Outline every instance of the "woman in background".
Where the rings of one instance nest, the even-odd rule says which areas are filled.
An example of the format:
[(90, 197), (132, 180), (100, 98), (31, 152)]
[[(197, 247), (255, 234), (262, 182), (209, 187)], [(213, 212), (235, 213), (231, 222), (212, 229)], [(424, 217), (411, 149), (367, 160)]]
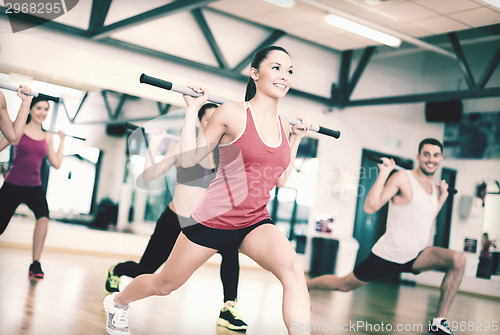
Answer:
[[(44, 189), (42, 188), (40, 171), (43, 160), (47, 157), (48, 161), (54, 168), (58, 169), (62, 162), (65, 136), (64, 132), (59, 131), (60, 142), (57, 152), (54, 150), (52, 136), (42, 128), (42, 124), (45, 120), (48, 114), (50, 106), (48, 100), (41, 98), (32, 98), (26, 125), (22, 136), (14, 144), (14, 157), (12, 165), (5, 178), (4, 183), (0, 191), (0, 235), (4, 232), (16, 209), (21, 203), (25, 203), (35, 215), (36, 221), (33, 238), (32, 257), (32, 263), (29, 268), (29, 276), (38, 279), (44, 278), (44, 273), (41, 268), (40, 259), (48, 229), (49, 211)], [(0, 141), (0, 150), (5, 149), (10, 143), (3, 137)]]

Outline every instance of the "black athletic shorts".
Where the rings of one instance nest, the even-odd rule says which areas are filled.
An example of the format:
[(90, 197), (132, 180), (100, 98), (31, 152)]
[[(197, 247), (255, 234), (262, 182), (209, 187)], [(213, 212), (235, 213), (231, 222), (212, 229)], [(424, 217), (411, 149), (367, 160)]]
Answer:
[(397, 263), (386, 260), (377, 256), (371, 252), (370, 253), (367, 259), (357, 266), (355, 268), (353, 272), (356, 278), (362, 281), (367, 282), (374, 280), (383, 276), (390, 273), (398, 273), (407, 272), (417, 274), (421, 271), (416, 271), (412, 269), (414, 263), (418, 256), (406, 263), (402, 264)]
[(253, 225), (243, 228), (234, 230), (218, 229), (208, 227), (198, 223), (182, 228), (182, 231), (190, 241), (199, 245), (218, 250), (224, 250), (230, 248), (234, 248), (238, 249), (245, 237), (254, 229), (264, 224), (274, 224), (270, 219), (265, 219)]
[(42, 186), (28, 187), (30, 186), (20, 186), (4, 182), (0, 191), (0, 235), (4, 231), (15, 212), (17, 208), (21, 203), (25, 203), (34, 214), (37, 220), (43, 217), (49, 217), (49, 211), (45, 194)]

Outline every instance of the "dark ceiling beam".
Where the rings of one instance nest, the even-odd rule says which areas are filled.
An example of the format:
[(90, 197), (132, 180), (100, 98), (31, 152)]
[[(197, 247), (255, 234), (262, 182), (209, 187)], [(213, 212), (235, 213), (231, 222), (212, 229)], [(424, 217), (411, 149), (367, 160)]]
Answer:
[(432, 93), (428, 93), (409, 95), (387, 97), (355, 100), (347, 102), (345, 107), (364, 106), (410, 103), (417, 103), (433, 101), (459, 99), (468, 99), (481, 98), (496, 97), (500, 96), (500, 87), (493, 87), (495, 88), (476, 89), (457, 91), (448, 91)]
[[(494, 40), (498, 40), (500, 37), (500, 22), (492, 25), (477, 27), (456, 32), (460, 37), (461, 44), (464, 45), (469, 41), (475, 41), (486, 37), (490, 37)], [(438, 45), (444, 47), (449, 47), (449, 37), (447, 33), (436, 35), (432, 35), (427, 37), (421, 38), (429, 43)]]
[[(237, 81), (246, 83), (249, 77), (228, 69), (223, 69), (213, 66), (196, 62), (154, 50), (139, 46), (115, 39), (107, 38), (99, 41), (101, 43), (110, 46), (121, 48), (130, 51), (172, 62), (199, 70)], [(301, 97), (324, 104), (331, 105), (331, 100), (328, 98), (320, 96), (310, 93), (294, 89), (290, 89), (290, 93), (295, 96)]]
[(103, 28), (105, 20), (107, 16), (112, 0), (93, 0), (92, 7), (89, 24), (88, 30), (90, 34), (92, 34), (97, 31)]
[(160, 102), (157, 102), (157, 104), (159, 111), (160, 115), (166, 115), (170, 110), (172, 106), (171, 104), (164, 104)]
[[(232, 19), (238, 22), (247, 24), (251, 26), (270, 31), (274, 30), (275, 28), (259, 23), (237, 16), (227, 13), (208, 6), (203, 9), (205, 10), (203, 11), (210, 12)], [(313, 46), (322, 50), (336, 54), (341, 53), (335, 49), (303, 38), (298, 36), (288, 34), (287, 36), (292, 37), (292, 38), (308, 45)]]
[(120, 94), (119, 101), (114, 111), (113, 110), (111, 106), (109, 101), (108, 96), (109, 91), (104, 90), (100, 93), (103, 98), (108, 115), (110, 120), (116, 120), (120, 115), (123, 109), (123, 105), (124, 105), (126, 101), (130, 96), (126, 94)]
[[(500, 40), (500, 23), (491, 25), (459, 31), (457, 33), (460, 38), (460, 44), (463, 46), (479, 43), (486, 43), (490, 42), (495, 43)], [(377, 46), (377, 57), (405, 55), (423, 51), (423, 50), (407, 43), (403, 43), (397, 50), (388, 46)], [(436, 45), (442, 48), (450, 48), (450, 42), (448, 34), (433, 35), (428, 37), (421, 38), (428, 43)], [(456, 60), (456, 55), (454, 59)]]
[(493, 73), (494, 73), (500, 62), (500, 46), (497, 50), (497, 51), (488, 65), (478, 83), (478, 88), (479, 88), (483, 89), (484, 88), (491, 77)]
[(113, 33), (136, 26), (140, 24), (170, 15), (172, 15), (180, 12), (192, 10), (196, 8), (202, 7), (216, 0), (185, 0), (181, 1), (175, 1), (171, 3), (134, 16), (109, 25), (102, 28), (89, 36), (95, 39), (101, 39), (107, 37)]
[(67, 117), (70, 122), (70, 123), (74, 123), (77, 117), (82, 109), (83, 105), (87, 98), (90, 92), (86, 91), (80, 102), (80, 103), (73, 117), (70, 117), (68, 110), (64, 102), (64, 99), (61, 99), (60, 102), (64, 109)]
[(162, 52), (115, 39), (110, 38), (106, 38), (98, 41), (104, 45), (117, 47), (122, 49), (157, 58), (196, 69), (228, 78), (240, 81), (245, 76), (227, 69), (222, 69), (218, 67), (205, 64)]
[(206, 40), (219, 64), (219, 67), (225, 69), (230, 68), (218, 45), (213, 35), (201, 10), (201, 9), (197, 8), (197, 9), (191, 11), (192, 14), (196, 22), (200, 28), (204, 35)]
[(472, 72), (466, 58), (462, 48), (459, 41), (456, 33), (449, 33), (448, 36), (457, 57), (457, 59), (464, 75), (464, 77), (469, 88), (472, 89), (476, 87)]
[(361, 57), (358, 63), (355, 71), (349, 83), (349, 85), (348, 89), (346, 93), (347, 98), (349, 99), (363, 73), (371, 58), (375, 52), (376, 48), (372, 46), (365, 48)]
[(282, 37), (287, 34), (283, 31), (279, 30), (274, 30), (268, 38), (262, 42), (251, 52), (242, 60), (241, 59), (240, 63), (233, 68), (232, 71), (238, 73), (242, 71), (247, 65), (249, 65), (254, 56), (255, 52), (263, 48), (271, 45)]
[[(290, 87), (289, 93), (297, 97), (300, 97), (306, 99), (329, 106), (333, 106), (331, 98), (324, 97), (314, 94), (299, 90), (291, 88)], [(247, 76), (245, 81), (249, 80)]]
[(350, 68), (352, 60), (353, 51), (351, 50), (342, 51), (339, 73), (338, 83), (334, 92), (332, 99), (335, 105), (339, 106), (343, 106), (348, 100), (347, 91), (348, 91), (349, 81)]

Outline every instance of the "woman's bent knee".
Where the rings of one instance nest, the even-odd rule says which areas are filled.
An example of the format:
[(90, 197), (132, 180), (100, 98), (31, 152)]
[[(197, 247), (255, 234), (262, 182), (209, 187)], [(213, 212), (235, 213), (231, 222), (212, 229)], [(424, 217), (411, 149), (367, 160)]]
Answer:
[(339, 291), (344, 292), (348, 292), (354, 289), (353, 288), (352, 286), (345, 283), (344, 283), (339, 287)]
[(168, 295), (177, 289), (181, 286), (182, 286), (182, 283), (173, 282), (173, 281), (164, 280), (158, 279), (160, 280), (154, 280), (153, 283), (153, 287), (154, 295), (160, 296), (164, 296)]
[(172, 285), (164, 284), (156, 287), (155, 286), (154, 293), (155, 295), (160, 296), (164, 296), (168, 295), (178, 288), (179, 287), (173, 287)]
[(283, 271), (281, 271), (282, 275), (281, 276), (277, 275), (278, 278), (283, 281), (284, 280), (302, 281), (306, 281), (304, 272), (304, 268), (302, 263), (300, 260), (296, 259), (297, 260), (292, 261), (285, 265), (284, 266)]
[(455, 269), (459, 269), (461, 270), (465, 268), (465, 261), (466, 263), (465, 257), (462, 253), (456, 252), (455, 252), (453, 256), (453, 266)]

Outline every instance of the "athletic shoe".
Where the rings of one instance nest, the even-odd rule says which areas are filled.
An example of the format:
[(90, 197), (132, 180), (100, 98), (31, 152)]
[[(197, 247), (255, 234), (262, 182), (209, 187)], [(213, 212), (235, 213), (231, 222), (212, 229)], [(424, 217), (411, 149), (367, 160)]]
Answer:
[(114, 271), (115, 266), (111, 266), (108, 270), (106, 283), (105, 284), (105, 289), (108, 294), (114, 293), (115, 292), (119, 292), (120, 277), (115, 275), (113, 271)]
[(41, 265), (38, 260), (37, 262), (36, 260), (30, 265), (29, 270), (29, 276), (38, 279), (43, 279), (44, 277), (44, 273), (41, 268)]
[(444, 319), (437, 320), (433, 320), (432, 324), (429, 325), (429, 334), (448, 335), (454, 335), (454, 334), (449, 327), (449, 324), (447, 320), (443, 318)]
[(246, 332), (248, 327), (246, 323), (242, 319), (236, 307), (236, 303), (227, 301), (221, 310), (219, 317), (217, 321), (217, 325), (220, 326), (225, 327), (231, 330), (241, 332)]
[(108, 295), (104, 298), (103, 305), (107, 316), (106, 329), (109, 335), (131, 335), (128, 327), (128, 310), (129, 306), (123, 307), (118, 307), (114, 301), (117, 294), (115, 291), (115, 293)]

